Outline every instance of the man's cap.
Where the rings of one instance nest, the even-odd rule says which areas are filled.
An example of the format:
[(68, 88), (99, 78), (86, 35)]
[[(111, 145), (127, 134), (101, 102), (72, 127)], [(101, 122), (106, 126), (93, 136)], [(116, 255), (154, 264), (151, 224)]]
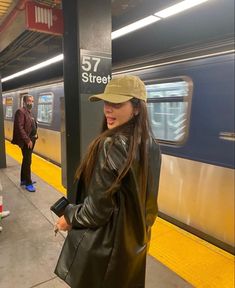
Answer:
[(114, 78), (111, 79), (111, 80), (106, 86), (104, 93), (96, 95), (90, 96), (89, 99), (91, 101), (98, 101), (102, 100), (113, 103), (122, 103), (132, 99), (132, 98), (136, 98), (142, 100), (146, 102), (147, 100), (147, 95), (146, 88), (144, 83), (139, 77), (131, 75), (126, 75), (122, 76), (118, 76)]

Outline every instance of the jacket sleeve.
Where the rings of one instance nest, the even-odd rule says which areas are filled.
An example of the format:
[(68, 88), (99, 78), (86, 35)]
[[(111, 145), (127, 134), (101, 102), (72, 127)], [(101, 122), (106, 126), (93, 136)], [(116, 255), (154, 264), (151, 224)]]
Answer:
[(116, 206), (114, 193), (118, 191), (120, 187), (120, 183), (116, 185), (115, 189), (110, 193), (107, 192), (118, 175), (118, 171), (122, 168), (126, 161), (127, 157), (127, 150), (125, 141), (117, 137), (111, 145), (111, 138), (107, 138), (102, 145), (97, 160), (90, 183), (88, 187), (87, 196), (82, 204), (76, 205), (68, 205), (64, 215), (66, 220), (71, 224), (73, 228), (96, 228), (105, 225), (109, 220)]
[(21, 139), (23, 139), (23, 140), (27, 145), (30, 141), (30, 139), (26, 132), (24, 128), (25, 116), (23, 112), (20, 109), (16, 111), (14, 123), (15, 123), (17, 130)]

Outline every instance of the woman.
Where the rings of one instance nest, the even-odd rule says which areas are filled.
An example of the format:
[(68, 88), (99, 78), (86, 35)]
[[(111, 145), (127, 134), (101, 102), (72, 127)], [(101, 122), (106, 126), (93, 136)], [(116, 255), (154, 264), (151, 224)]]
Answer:
[(104, 116), (103, 132), (92, 142), (84, 159), (78, 169), (76, 176), (78, 180), (77, 205), (69, 204), (66, 208), (64, 216), (60, 217), (56, 225), (57, 230), (69, 231), (56, 267), (55, 273), (72, 287), (77, 288), (131, 288), (144, 287), (147, 250), (150, 239), (150, 230), (155, 220), (157, 213), (157, 197), (161, 160), (159, 146), (154, 140), (150, 131), (146, 105), (147, 94), (144, 83), (137, 76), (121, 76), (113, 79), (108, 83), (103, 94), (91, 96), (90, 101), (104, 100)]

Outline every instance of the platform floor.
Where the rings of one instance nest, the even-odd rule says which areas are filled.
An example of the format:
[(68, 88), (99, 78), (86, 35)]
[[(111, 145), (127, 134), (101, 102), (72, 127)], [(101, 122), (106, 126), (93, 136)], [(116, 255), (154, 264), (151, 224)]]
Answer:
[[(7, 217), (1, 220), (0, 225), (4, 228), (0, 235), (0, 288), (31, 288), (35, 287), (46, 288), (56, 288), (69, 287), (65, 283), (60, 280), (53, 272), (60, 251), (64, 241), (65, 233), (60, 233), (55, 237), (53, 231), (53, 225), (55, 221), (55, 216), (50, 212), (49, 207), (53, 203), (61, 196), (60, 192), (44, 181), (38, 176), (33, 173), (33, 180), (38, 181), (35, 185), (38, 190), (34, 193), (29, 193), (23, 188), (19, 186), (19, 181), (20, 167), (19, 163), (7, 155), (7, 168), (0, 170), (0, 195), (3, 195), (3, 205), (6, 210), (10, 210), (11, 214)], [(179, 276), (157, 260), (151, 256), (148, 256), (147, 265), (146, 288), (170, 288), (176, 287), (180, 288), (195, 287), (184, 280)]]

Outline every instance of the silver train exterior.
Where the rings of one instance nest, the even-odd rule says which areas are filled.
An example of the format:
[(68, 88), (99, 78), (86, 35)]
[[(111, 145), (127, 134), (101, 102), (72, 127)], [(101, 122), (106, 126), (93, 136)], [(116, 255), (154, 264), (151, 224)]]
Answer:
[[(235, 142), (234, 125), (234, 51), (223, 51), (216, 53), (195, 55), (174, 60), (149, 61), (149, 65), (140, 64), (114, 69), (113, 74), (123, 74), (127, 73), (140, 76), (146, 84), (148, 93), (148, 108), (153, 131), (161, 146), (163, 157), (159, 196), (159, 212), (160, 216), (188, 231), (224, 249), (230, 253), (234, 253), (234, 146)], [(38, 122), (39, 130), (39, 137), (34, 151), (49, 160), (61, 164), (60, 113), (60, 101), (63, 96), (63, 81), (59, 80), (5, 92), (3, 94), (3, 99), (5, 120), (5, 137), (11, 141), (14, 112), (19, 107), (24, 95), (29, 94), (35, 96), (35, 104), (33, 110)]]

